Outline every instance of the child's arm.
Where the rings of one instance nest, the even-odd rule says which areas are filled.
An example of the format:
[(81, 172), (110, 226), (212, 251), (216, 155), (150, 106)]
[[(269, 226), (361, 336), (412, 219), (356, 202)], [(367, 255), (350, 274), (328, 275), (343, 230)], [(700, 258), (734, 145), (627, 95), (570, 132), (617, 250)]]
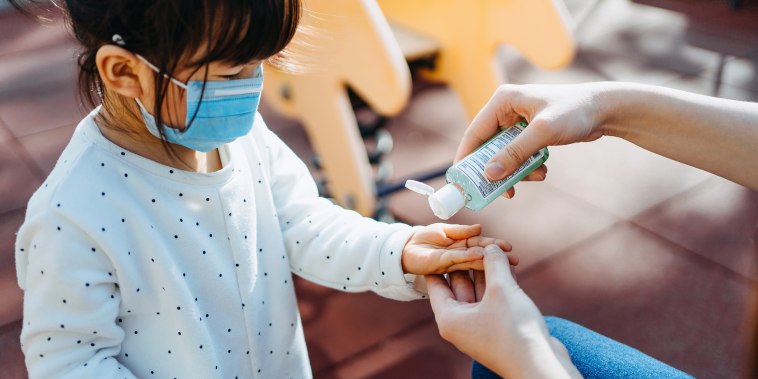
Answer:
[[(295, 274), (322, 285), (345, 291), (373, 291), (383, 296), (400, 300), (421, 299), (425, 295), (413, 289), (414, 276), (406, 273), (421, 273), (414, 269), (424, 264), (417, 261), (411, 262), (414, 266), (404, 271), (403, 253), (412, 236), (428, 237), (429, 233), (416, 233), (427, 228), (413, 228), (401, 223), (391, 224), (381, 223), (335, 205), (318, 196), (315, 184), (304, 163), (273, 133), (265, 131), (272, 191), (292, 270)], [(464, 261), (477, 261), (481, 259), (481, 252), (467, 249), (464, 241), (454, 246), (457, 259), (463, 257)], [(428, 250), (431, 241), (420, 241), (412, 246), (418, 254), (433, 250), (440, 254), (455, 241), (435, 246)]]
[(269, 132), (269, 154), (273, 197), (292, 272), (310, 281), (339, 290), (359, 292), (373, 291), (382, 296), (399, 300), (420, 299), (425, 295), (415, 291), (412, 283), (414, 278), (404, 276), (401, 263), (401, 254), (404, 246), (413, 233), (413, 228), (404, 224), (385, 224), (362, 216), (355, 212), (344, 209), (319, 196), (314, 182), (304, 163), (273, 134)]
[(24, 316), (21, 341), (30, 378), (102, 378), (109, 377), (130, 378), (135, 377), (113, 357), (119, 353), (125, 331), (116, 324), (120, 301), (115, 268), (91, 238), (80, 231), (75, 224), (54, 212), (42, 212), (27, 220), (20, 230), (16, 244), (17, 273), (20, 287), (24, 290)]

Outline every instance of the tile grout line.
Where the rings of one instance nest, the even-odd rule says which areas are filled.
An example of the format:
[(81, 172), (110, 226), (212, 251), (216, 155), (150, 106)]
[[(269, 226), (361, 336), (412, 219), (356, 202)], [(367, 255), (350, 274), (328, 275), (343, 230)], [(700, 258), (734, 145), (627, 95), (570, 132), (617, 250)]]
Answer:
[(14, 151), (23, 163), (40, 181), (44, 181), (46, 179), (47, 175), (33, 160), (30, 153), (23, 147), (18, 137), (15, 136), (2, 119), (0, 119), (0, 128), (4, 129), (11, 137), (6, 142), (11, 144)]
[[(76, 127), (79, 122), (75, 122), (73, 123), (69, 123), (55, 126), (42, 130), (35, 131), (28, 134), (21, 135), (16, 137), (19, 141), (26, 138), (35, 137), (40, 135), (46, 133), (60, 129), (70, 127)], [(10, 129), (6, 127), (6, 129), (10, 131)], [(82, 116), (83, 119), (86, 116)]]
[(644, 232), (653, 236), (658, 239), (663, 241), (667, 244), (673, 245), (681, 249), (685, 253), (681, 254), (675, 252), (671, 252), (680, 255), (689, 260), (708, 269), (715, 270), (720, 272), (739, 284), (747, 284), (752, 287), (758, 284), (758, 280), (745, 275), (734, 270), (697, 252), (686, 247), (639, 224), (630, 221), (630, 224)]
[[(403, 335), (418, 329), (424, 325), (430, 322), (434, 323), (434, 316), (432, 315), (421, 319), (418, 321), (396, 332), (385, 337), (379, 341), (336, 362), (334, 362), (313, 374), (323, 374), (332, 372), (342, 366), (359, 360), (369, 355), (373, 352), (379, 349), (386, 344), (386, 341), (396, 339)], [(428, 302), (428, 299), (426, 299), (422, 300)]]
[[(668, 244), (673, 245), (683, 250), (686, 254), (678, 254), (708, 269), (715, 270), (723, 273), (723, 274), (739, 284), (746, 284), (752, 287), (758, 284), (758, 280), (751, 278), (733, 270), (698, 253), (650, 230), (638, 224), (633, 223), (631, 224), (648, 234), (652, 235)], [(677, 252), (671, 252), (675, 254)]]
[[(561, 258), (566, 255), (567, 251), (599, 235), (624, 223), (634, 226), (654, 235), (659, 238), (688, 252), (695, 255), (695, 259), (702, 264), (704, 261), (709, 263), (708, 267), (713, 268), (713, 264), (730, 274), (736, 275), (740, 280), (747, 281), (754, 284), (758, 282), (755, 280), (729, 268), (681, 245), (663, 236), (658, 234), (638, 223), (635, 220), (672, 201), (676, 197), (698, 191), (703, 187), (710, 185), (712, 177), (691, 187), (677, 193), (639, 212), (628, 218), (618, 217), (612, 214), (613, 218), (618, 218), (618, 220), (610, 225), (572, 244), (561, 249), (541, 260), (536, 262), (530, 267), (521, 272), (520, 276), (526, 277), (547, 267), (550, 266), (551, 260)], [(579, 202), (584, 200), (576, 198)], [(570, 196), (574, 196), (568, 193), (565, 193)]]
[(591, 240), (596, 238), (602, 234), (607, 232), (625, 223), (629, 223), (629, 221), (624, 219), (619, 219), (606, 227), (601, 229), (574, 243), (564, 247), (543, 259), (538, 261), (531, 266), (517, 273), (518, 278), (526, 278), (540, 272), (541, 271), (548, 268), (552, 265), (554, 260), (563, 259), (576, 253), (572, 254), (574, 248)]
[(738, 284), (745, 285), (752, 287), (758, 284), (758, 280), (753, 279), (709, 259), (640, 225), (635, 223), (630, 220), (621, 220), (581, 240), (562, 249), (521, 272), (517, 275), (522, 278), (525, 278), (548, 268), (554, 264), (553, 260), (561, 260), (579, 253), (579, 250), (572, 250), (581, 244), (589, 241), (602, 233), (625, 224), (634, 228), (638, 229), (643, 233), (651, 235), (665, 244), (674, 246), (685, 253), (683, 254), (674, 250), (665, 250), (668, 252), (680, 256), (689, 261), (702, 266), (706, 269), (716, 271)]
[(677, 198), (681, 196), (688, 196), (713, 186), (712, 182), (715, 178), (708, 178), (702, 182), (684, 190), (646, 209), (639, 212), (628, 219), (629, 223), (664, 240), (681, 248), (690, 253), (695, 255), (697, 259), (704, 260), (712, 265), (716, 265), (721, 267), (728, 272), (738, 276), (743, 279), (750, 281), (758, 284), (758, 280), (751, 278), (707, 257), (676, 242), (663, 235), (656, 232), (640, 223), (639, 220), (649, 216), (657, 210), (673, 202)]

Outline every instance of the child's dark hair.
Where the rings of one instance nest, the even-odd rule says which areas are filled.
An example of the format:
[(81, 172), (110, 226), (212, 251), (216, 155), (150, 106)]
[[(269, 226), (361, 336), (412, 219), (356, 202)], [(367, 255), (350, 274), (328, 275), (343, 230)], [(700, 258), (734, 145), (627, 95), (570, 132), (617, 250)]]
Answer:
[[(68, 0), (57, 5), (66, 12), (75, 36), (83, 47), (78, 62), (80, 67), (79, 86), (84, 99), (92, 106), (108, 101), (96, 67), (96, 53), (103, 44), (113, 44), (113, 34), (119, 34), (125, 43), (124, 48), (142, 56), (159, 68), (161, 74), (173, 75), (180, 62), (185, 63), (201, 49), (205, 49), (205, 55), (189, 63), (198, 70), (215, 61), (240, 65), (277, 56), (295, 35), (302, 11), (300, 0)], [(155, 75), (155, 116), (158, 125), (162, 125), (161, 107), (167, 91), (169, 81), (162, 75)], [(30, 5), (40, 5), (39, 1), (9, 0), (15, 7), (23, 11)]]

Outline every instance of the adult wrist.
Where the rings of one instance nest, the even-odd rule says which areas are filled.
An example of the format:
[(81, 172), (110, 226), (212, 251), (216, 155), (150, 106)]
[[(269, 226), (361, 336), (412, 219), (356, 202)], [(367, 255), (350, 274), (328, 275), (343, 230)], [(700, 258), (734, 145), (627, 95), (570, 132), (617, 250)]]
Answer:
[(506, 377), (531, 379), (532, 378), (581, 378), (581, 375), (571, 361), (568, 352), (560, 342), (552, 337), (548, 336), (525, 344), (520, 350), (523, 354), (516, 360), (517, 364), (512, 367), (506, 373)]
[(602, 131), (603, 135), (618, 137), (626, 140), (630, 139), (632, 135), (638, 131), (634, 130), (636, 124), (635, 117), (640, 117), (639, 112), (652, 93), (646, 85), (634, 83), (614, 82), (602, 82), (599, 89), (595, 94), (595, 100), (598, 105), (598, 128)]

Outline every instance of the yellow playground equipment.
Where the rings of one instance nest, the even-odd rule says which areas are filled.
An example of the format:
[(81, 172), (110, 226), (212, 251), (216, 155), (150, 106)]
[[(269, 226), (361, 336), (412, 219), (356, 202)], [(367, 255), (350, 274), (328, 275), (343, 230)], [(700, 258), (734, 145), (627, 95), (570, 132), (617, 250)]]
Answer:
[(499, 85), (503, 83), (502, 70), (496, 67), (496, 53), (498, 46), (505, 44), (515, 48), (530, 62), (544, 69), (558, 69), (570, 63), (575, 53), (575, 45), (569, 24), (568, 13), (562, 0), (479, 0), (471, 1), (449, 0), (379, 0), (379, 5), (387, 19), (435, 39), (439, 41), (440, 49), (434, 69), (422, 71), (427, 78), (446, 83), (457, 92), (470, 119), (474, 117)]
[(305, 128), (327, 181), (330, 194), (338, 203), (368, 216), (374, 215), (377, 207), (376, 184), (349, 95), (350, 90), (375, 113), (390, 117), (401, 111), (409, 99), (411, 80), (408, 64), (415, 60), (425, 60), (421, 73), (430, 79), (446, 83), (457, 92), (471, 119), (504, 80), (495, 65), (496, 48), (503, 43), (512, 46), (538, 67), (558, 69), (571, 61), (575, 50), (563, 3), (559, 0), (378, 0), (305, 0), (302, 26), (289, 49), (296, 64), (292, 73), (268, 65), (265, 72), (264, 101), (282, 114), (299, 119)]

